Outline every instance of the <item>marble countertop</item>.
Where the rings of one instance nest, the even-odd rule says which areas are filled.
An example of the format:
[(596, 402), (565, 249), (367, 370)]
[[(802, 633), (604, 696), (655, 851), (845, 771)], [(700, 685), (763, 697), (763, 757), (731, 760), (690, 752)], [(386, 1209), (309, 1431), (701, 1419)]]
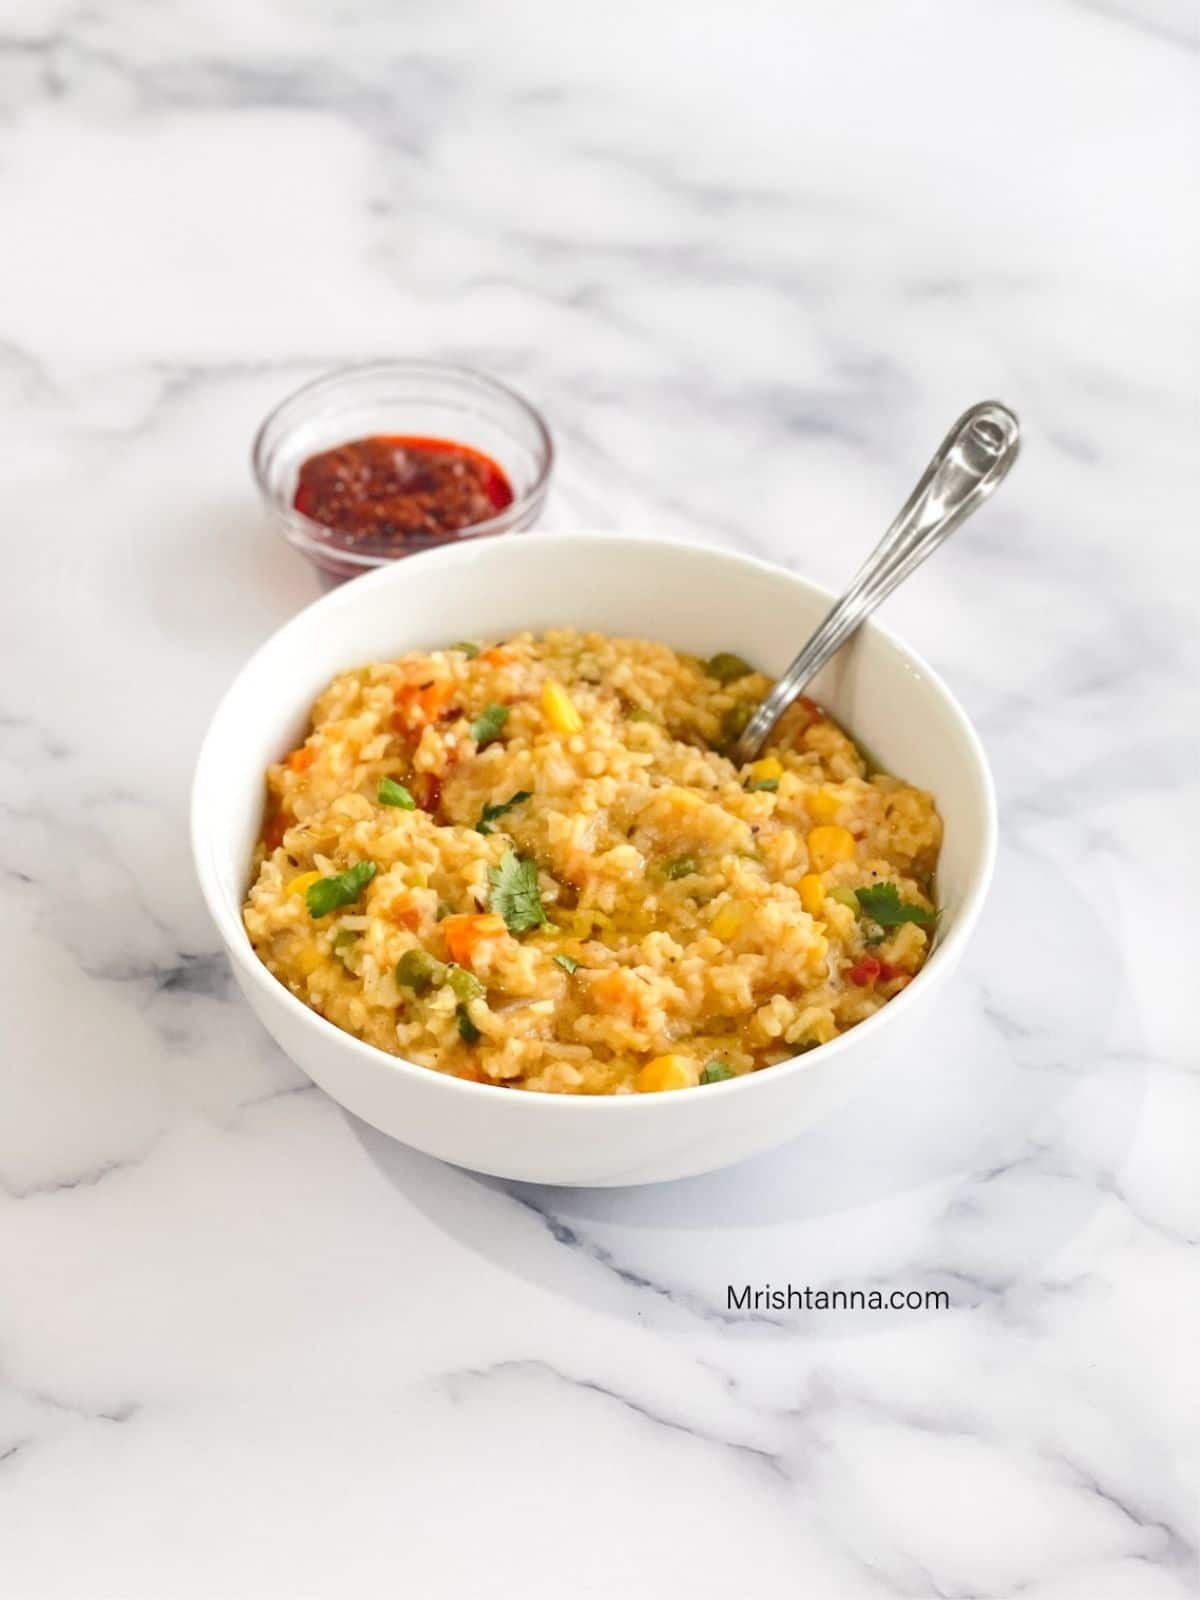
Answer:
[[(805, 1596), (1161, 1600), (1196, 1594), (1200, 1421), (1200, 1075), (1184, 999), (1195, 990), (1196, 544), (1196, 32), (1186, 0), (1045, 0), (999, 9), (946, 4), (554, 7), (123, 4), (38, 0), (0, 22), (0, 413), (6, 544), (0, 736), (6, 1019), (0, 1110), (0, 1591), (16, 1600), (190, 1600), (195, 1597)], [(1003, 849), (988, 911), (920, 1056), (896, 1061), (884, 1088), (772, 1155), (711, 1177), (639, 1192), (547, 1191), (484, 1180), (417, 1156), (348, 1117), (281, 1057), (235, 993), (192, 877), (185, 826), (189, 775), (204, 725), (235, 668), (320, 585), (262, 521), (246, 467), (253, 428), (283, 392), (328, 366), (389, 353), (429, 353), (486, 366), (530, 393), (551, 417), (562, 455), (546, 527), (639, 529), (741, 547), (836, 585), (880, 532), (955, 414), (991, 394), (1021, 411), (1027, 450), (999, 498), (888, 606), (888, 617), (945, 675), (979, 724), (999, 783)], [(947, 1311), (730, 1313), (727, 1285), (951, 1290)]]

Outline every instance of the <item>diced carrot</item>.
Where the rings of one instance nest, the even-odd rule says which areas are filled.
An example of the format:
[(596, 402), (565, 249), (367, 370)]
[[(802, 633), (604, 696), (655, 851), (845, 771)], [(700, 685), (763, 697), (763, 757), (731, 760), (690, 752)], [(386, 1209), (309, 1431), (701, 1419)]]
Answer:
[(625, 1010), (639, 1015), (644, 1008), (644, 991), (636, 978), (622, 968), (615, 968), (600, 975), (591, 982), (588, 997), (604, 1008), (614, 1010)]
[(408, 894), (402, 894), (391, 903), (386, 914), (389, 920), (414, 932), (418, 931), (421, 923), (421, 913)]
[(314, 747), (306, 745), (292, 751), (287, 758), (286, 764), (292, 772), (299, 774), (308, 769), (316, 759), (316, 751)]
[(871, 985), (879, 978), (882, 971), (882, 964), (877, 958), (868, 955), (863, 957), (853, 966), (849, 970), (847, 974), (851, 982), (858, 986), (865, 987)]
[(263, 839), (266, 850), (273, 851), (282, 845), (284, 835), (293, 820), (285, 809), (280, 807), (268, 821), (264, 829)]
[(481, 942), (503, 935), (507, 932), (503, 917), (490, 913), (452, 915), (445, 918), (440, 924), (451, 959), (459, 965), (471, 968)]
[(499, 667), (509, 664), (514, 658), (512, 652), (500, 646), (495, 646), (481, 653), (479, 660), (488, 666)]
[(454, 692), (454, 685), (447, 682), (432, 681), (424, 684), (400, 684), (394, 691), (395, 714), (393, 720), (399, 731), (412, 732), (436, 723), (447, 709)]

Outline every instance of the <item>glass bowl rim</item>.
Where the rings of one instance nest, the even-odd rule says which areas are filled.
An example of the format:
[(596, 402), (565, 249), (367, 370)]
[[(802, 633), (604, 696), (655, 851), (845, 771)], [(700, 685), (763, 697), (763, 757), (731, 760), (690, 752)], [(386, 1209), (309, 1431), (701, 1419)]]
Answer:
[(390, 375), (456, 379), (515, 406), (533, 425), (540, 449), (540, 465), (530, 488), (493, 516), (455, 532), (447, 542), (506, 531), (543, 502), (556, 458), (553, 437), (542, 413), (515, 388), (486, 372), (463, 364), (416, 357), (379, 359), (331, 368), (293, 389), (273, 406), (256, 430), (251, 449), (251, 466), (257, 487), (268, 508), (280, 521), (285, 539), (307, 554), (334, 551), (339, 561), (365, 568), (391, 565), (398, 557), (357, 551), (344, 542), (340, 531), (316, 520), (283, 501), (269, 483), (266, 468), (266, 445), (271, 430), (289, 407), (321, 390), (355, 378)]

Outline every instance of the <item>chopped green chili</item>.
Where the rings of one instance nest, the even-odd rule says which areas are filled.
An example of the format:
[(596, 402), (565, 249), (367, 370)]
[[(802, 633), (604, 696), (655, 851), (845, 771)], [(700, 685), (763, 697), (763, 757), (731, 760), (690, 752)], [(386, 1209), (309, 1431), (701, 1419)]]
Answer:
[(408, 810), (416, 810), (416, 803), (412, 795), (405, 786), (386, 776), (380, 779), (377, 794), (377, 803), (386, 806), (397, 807)]

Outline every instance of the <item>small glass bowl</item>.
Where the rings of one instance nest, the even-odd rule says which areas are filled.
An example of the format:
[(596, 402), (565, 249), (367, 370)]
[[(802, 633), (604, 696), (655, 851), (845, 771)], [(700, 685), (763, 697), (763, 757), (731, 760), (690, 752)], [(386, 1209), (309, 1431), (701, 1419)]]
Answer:
[[(546, 498), (554, 457), (552, 438), (542, 416), (516, 392), (493, 378), (464, 367), (421, 360), (391, 360), (338, 369), (295, 390), (266, 417), (253, 443), (252, 464), (257, 484), (284, 537), (322, 570), (343, 579), (428, 548), (459, 540), (528, 529), (536, 523)], [(298, 511), (293, 505), (299, 470), (308, 457), (337, 445), (380, 433), (444, 439), (472, 447), (495, 460), (508, 476), (515, 499), (498, 514), (453, 533), (414, 538), (404, 550), (391, 555), (357, 549), (340, 533)]]

